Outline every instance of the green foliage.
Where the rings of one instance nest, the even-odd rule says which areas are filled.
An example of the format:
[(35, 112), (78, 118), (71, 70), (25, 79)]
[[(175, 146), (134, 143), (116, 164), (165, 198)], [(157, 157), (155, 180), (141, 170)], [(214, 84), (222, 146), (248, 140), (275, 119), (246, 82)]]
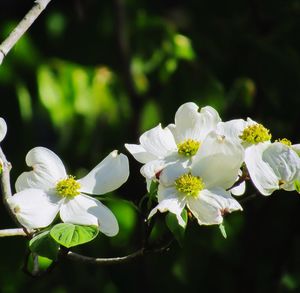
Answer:
[(77, 225), (69, 223), (61, 223), (56, 225), (50, 230), (50, 234), (53, 239), (58, 243), (68, 248), (89, 242), (93, 240), (98, 234), (99, 230), (97, 226), (87, 226)]
[[(0, 70), (1, 114), (8, 122), (8, 135), (1, 144), (13, 165), (12, 179), (25, 170), (24, 158), (27, 151), (37, 145), (47, 146), (62, 154), (76, 175), (76, 168), (93, 166), (114, 148), (124, 152), (123, 143), (137, 143), (140, 132), (160, 122), (165, 125), (171, 121), (178, 106), (187, 101), (193, 101), (201, 106), (210, 105), (218, 110), (222, 118), (251, 117), (275, 130), (274, 137), (287, 137), (299, 142), (299, 90), (300, 78), (299, 5), (296, 0), (266, 2), (254, 1), (247, 7), (240, 1), (226, 2), (194, 1), (125, 1), (130, 59), (135, 88), (140, 97), (131, 97), (126, 86), (126, 78), (115, 34), (117, 10), (108, 1), (60, 1), (49, 6), (4, 60)], [(237, 292), (247, 284), (248, 292), (298, 291), (299, 287), (300, 271), (297, 263), (300, 258), (299, 247), (299, 198), (293, 194), (281, 194), (279, 190), (274, 197), (260, 197), (254, 202), (245, 202), (243, 215), (231, 215), (225, 218), (227, 237), (225, 242), (218, 228), (201, 226), (192, 221), (186, 230), (183, 248), (174, 247), (164, 254), (147, 256), (144, 260), (112, 268), (92, 268), (76, 263), (64, 262), (52, 273), (39, 280), (32, 280), (17, 270), (24, 258), (25, 241), (22, 237), (1, 239), (0, 292), (16, 293), (26, 290), (32, 292), (70, 292), (86, 290), (92, 292), (139, 292), (148, 276), (155, 276), (147, 284), (148, 291)], [(113, 238), (99, 237), (87, 247), (78, 248), (87, 254), (106, 257), (133, 252), (141, 242), (141, 224), (133, 208), (110, 204), (120, 223), (120, 234)], [(0, 32), (3, 41), (29, 7), (24, 1), (5, 1), (0, 12)], [(130, 159), (132, 176), (120, 194), (137, 203), (146, 190), (141, 177), (135, 178), (141, 165)], [(164, 236), (166, 226), (164, 220), (158, 228), (154, 227), (154, 242)], [(1, 205), (1, 223), (5, 227), (13, 224)], [(148, 199), (151, 207), (157, 202), (156, 191), (145, 197), (144, 208)], [(161, 215), (156, 217), (156, 223), (165, 218)], [(296, 181), (296, 190), (300, 191), (300, 183)]]
[(294, 183), (295, 189), (300, 195), (300, 181), (299, 180), (295, 180)]
[(48, 230), (37, 235), (29, 241), (29, 247), (32, 252), (38, 254), (39, 256), (43, 256), (53, 260), (56, 260), (58, 252), (59, 246), (59, 245), (50, 235), (50, 231)]
[(111, 238), (111, 243), (115, 246), (124, 247), (124, 243), (128, 243), (135, 231), (136, 225), (138, 220), (138, 216), (136, 208), (133, 203), (130, 203), (129, 201), (118, 199), (117, 198), (112, 201), (108, 201), (109, 205), (108, 205), (118, 220), (119, 228), (119, 233), (115, 237)]
[(186, 226), (187, 225), (188, 217), (186, 209), (184, 209), (181, 215), (185, 222), (185, 227), (180, 226), (178, 223), (178, 221), (176, 215), (170, 212), (167, 213), (166, 218), (166, 222), (167, 226), (169, 229), (173, 234), (175, 238), (181, 247), (183, 246), (184, 239)]
[(16, 86), (17, 95), (19, 104), (20, 112), (22, 119), (27, 122), (31, 120), (32, 118), (32, 106), (30, 94), (28, 90), (24, 84), (22, 84), (18, 83)]
[(222, 236), (226, 239), (227, 239), (227, 235), (225, 227), (223, 223), (219, 225), (219, 228)]
[(38, 272), (35, 272), (36, 266), (38, 266), (39, 275), (40, 274), (42, 274), (44, 270), (45, 271), (52, 265), (53, 261), (53, 260), (46, 257), (41, 256), (36, 254), (37, 253), (30, 253), (30, 255), (28, 257), (26, 265), (26, 269), (29, 273), (34, 274)]
[(85, 131), (95, 128), (95, 123), (101, 118), (114, 125), (119, 119), (119, 112), (121, 108), (118, 104), (113, 92), (116, 82), (113, 72), (108, 68), (103, 66), (96, 68), (88, 68), (63, 61), (56, 60), (47, 65), (41, 65), (38, 69), (37, 74), (37, 78), (39, 93), (39, 97), (42, 104), (47, 110), (55, 127), (60, 130), (64, 130), (72, 125), (78, 117), (83, 117)]
[(140, 132), (142, 133), (145, 131), (150, 129), (158, 124), (161, 120), (161, 115), (159, 106), (155, 101), (151, 100), (150, 100), (146, 102), (142, 111), (141, 117), (140, 128)]

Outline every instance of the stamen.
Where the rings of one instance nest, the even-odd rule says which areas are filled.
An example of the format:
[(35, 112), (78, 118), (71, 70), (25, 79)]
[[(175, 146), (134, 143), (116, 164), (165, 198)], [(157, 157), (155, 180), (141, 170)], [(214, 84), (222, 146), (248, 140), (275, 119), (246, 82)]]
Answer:
[(292, 144), (292, 143), (289, 139), (285, 138), (281, 139), (274, 140), (276, 141), (274, 142), (279, 142), (283, 144), (288, 146), (289, 148)]
[(178, 153), (181, 155), (183, 155), (189, 157), (194, 156), (197, 152), (200, 146), (200, 142), (195, 140), (189, 139), (177, 144), (178, 149)]
[(244, 129), (242, 134), (239, 137), (245, 142), (252, 143), (250, 144), (255, 144), (271, 140), (271, 136), (272, 137), (269, 131), (270, 130), (266, 128), (261, 124), (254, 124), (249, 126)]
[(178, 191), (183, 193), (189, 196), (194, 196), (194, 197), (198, 196), (199, 192), (204, 189), (205, 186), (202, 179), (199, 177), (191, 175), (193, 174), (187, 173), (180, 176), (180, 177), (175, 180), (175, 186)]
[(80, 194), (79, 188), (80, 190), (80, 184), (76, 181), (74, 176), (68, 176), (67, 178), (60, 181), (56, 184), (56, 191), (60, 196), (65, 197), (74, 197)]

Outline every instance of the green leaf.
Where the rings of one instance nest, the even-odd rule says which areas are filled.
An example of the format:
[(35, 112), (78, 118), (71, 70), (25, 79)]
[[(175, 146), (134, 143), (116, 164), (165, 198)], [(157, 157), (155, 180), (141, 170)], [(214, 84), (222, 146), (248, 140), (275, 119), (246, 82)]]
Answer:
[(157, 181), (151, 181), (149, 191), (149, 197), (155, 200), (156, 198), (158, 188), (158, 184), (159, 185)]
[(37, 235), (29, 241), (29, 248), (32, 252), (44, 257), (46, 257), (53, 260), (56, 260), (58, 252), (59, 246), (59, 244), (53, 240), (53, 239), (50, 235), (50, 231), (48, 230)]
[(68, 248), (75, 246), (92, 241), (98, 234), (99, 230), (97, 226), (87, 226), (77, 225), (69, 223), (61, 223), (56, 225), (51, 229), (50, 234), (55, 241), (60, 244)]
[(188, 218), (187, 215), (187, 211), (184, 209), (181, 215), (185, 222), (185, 227), (180, 226), (177, 219), (176, 215), (170, 212), (167, 214), (166, 219), (166, 224), (170, 231), (171, 231), (175, 238), (178, 242), (181, 247), (183, 246), (183, 242), (184, 238), (185, 230)]
[(148, 101), (147, 101), (143, 109), (141, 116), (140, 128), (141, 132), (143, 132), (153, 127), (158, 124), (161, 119), (160, 111), (160, 107), (159, 106), (155, 101), (151, 100), (150, 100)]
[(154, 181), (151, 181), (148, 194), (147, 209), (150, 210), (152, 206), (152, 203), (156, 201), (158, 186), (158, 182)]
[(299, 180), (295, 180), (294, 183), (295, 189), (300, 195), (300, 181)]
[(179, 58), (187, 60), (191, 60), (195, 59), (195, 55), (191, 42), (189, 38), (183, 35), (179, 34), (175, 34), (174, 37), (175, 53), (176, 57)]
[[(54, 260), (50, 259), (49, 258), (40, 256), (35, 253), (31, 252), (29, 256), (28, 257), (26, 264), (25, 262), (26, 268), (26, 270), (33, 274), (33, 273), (37, 276), (45, 271), (53, 264)], [(34, 263), (36, 259), (38, 262), (38, 272), (34, 271)], [(37, 259), (34, 258), (38, 257), (37, 258)]]
[(220, 224), (219, 227), (221, 233), (224, 238), (227, 239), (227, 234), (225, 228), (226, 227), (222, 224)]

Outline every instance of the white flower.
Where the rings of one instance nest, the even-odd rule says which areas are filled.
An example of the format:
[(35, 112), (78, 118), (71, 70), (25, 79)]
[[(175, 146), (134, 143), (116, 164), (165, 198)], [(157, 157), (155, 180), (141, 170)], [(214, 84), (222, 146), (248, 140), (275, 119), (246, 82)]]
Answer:
[(294, 181), (300, 179), (300, 159), (299, 157), (292, 147), (280, 142), (276, 142), (271, 144), (265, 143), (248, 147), (245, 152), (245, 162), (252, 181), (261, 194), (265, 195), (269, 195), (275, 191), (275, 190), (282, 189), (289, 191), (295, 190)]
[(271, 134), (270, 134), (268, 129), (263, 126), (263, 125), (258, 123), (250, 118), (247, 118), (247, 120), (240, 119), (236, 119), (225, 122), (221, 122), (217, 124), (216, 130), (218, 134), (223, 135), (237, 143), (242, 144), (244, 148), (252, 145), (256, 145), (263, 142), (270, 142), (271, 138)]
[(145, 164), (141, 169), (141, 173), (148, 179), (152, 180), (156, 178), (156, 174), (160, 172), (163, 168), (169, 164), (179, 160), (183, 163), (188, 164), (191, 162), (191, 158), (196, 154), (199, 148), (201, 148), (201, 144), (209, 132), (215, 129), (216, 126), (221, 120), (216, 110), (209, 106), (202, 108), (199, 113), (199, 108), (195, 103), (189, 102), (180, 106), (175, 115), (175, 124), (171, 124), (164, 128), (159, 125), (144, 133), (139, 139), (140, 143), (139, 145), (133, 144), (125, 144), (126, 148), (134, 157), (138, 162)]
[(64, 222), (82, 225), (95, 225), (99, 226), (99, 230), (108, 236), (115, 236), (118, 232), (118, 223), (112, 212), (99, 201), (85, 194), (104, 194), (114, 190), (121, 186), (127, 179), (129, 175), (129, 167), (127, 157), (114, 151), (110, 154), (82, 179), (76, 180), (72, 176), (68, 176), (61, 160), (55, 153), (44, 147), (36, 147), (29, 151), (26, 157), (26, 164), (34, 169), (31, 171), (22, 173), (16, 181), (16, 187), (17, 193), (8, 200), (11, 209), (21, 224), (25, 227), (31, 229), (45, 227), (52, 223), (59, 211), (61, 220)]
[[(244, 147), (245, 151), (245, 163), (251, 178), (252, 178), (251, 174), (252, 170), (250, 171), (248, 167), (248, 163), (253, 161), (254, 159), (247, 149), (250, 148), (255, 150), (256, 148), (260, 149), (262, 144), (267, 145), (271, 145), (271, 135), (268, 129), (263, 126), (250, 118), (247, 118), (247, 120), (240, 119), (236, 119), (225, 122), (219, 122), (216, 128), (216, 132), (220, 135), (223, 135), (235, 143)], [(245, 191), (245, 182), (242, 182), (240, 185), (231, 190), (234, 195), (242, 195)]]
[(185, 223), (181, 215), (184, 208), (187, 207), (198, 221), (199, 225), (210, 225), (222, 223), (224, 213), (242, 209), (239, 203), (232, 197), (227, 189), (230, 188), (236, 179), (244, 157), (244, 152), (242, 147), (230, 141), (211, 132), (203, 142), (202, 146), (192, 162), (190, 167), (186, 167), (179, 163), (175, 163), (164, 168), (160, 176), (158, 190), (158, 204), (150, 213), (149, 217), (152, 217), (157, 211), (164, 212), (168, 211), (176, 215), (179, 225), (184, 227)]
[(7, 125), (4, 119), (2, 118), (0, 118), (0, 143), (3, 140), (7, 132)]

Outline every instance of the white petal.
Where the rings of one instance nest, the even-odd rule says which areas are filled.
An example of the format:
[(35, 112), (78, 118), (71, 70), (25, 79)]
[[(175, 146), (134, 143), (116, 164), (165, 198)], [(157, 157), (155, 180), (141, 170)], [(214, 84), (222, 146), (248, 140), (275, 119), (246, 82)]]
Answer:
[(174, 138), (170, 130), (167, 128), (162, 129), (161, 125), (159, 123), (159, 125), (144, 133), (140, 138), (140, 142), (143, 148), (149, 153), (158, 158), (163, 158), (167, 156), (172, 152), (176, 151), (177, 150), (177, 146), (175, 142)]
[(3, 140), (7, 132), (7, 125), (4, 119), (2, 118), (0, 118), (0, 143)]
[(236, 196), (240, 196), (244, 194), (245, 192), (246, 186), (245, 182), (243, 182), (237, 186), (233, 187), (235, 188), (230, 189), (230, 193)]
[(250, 176), (253, 183), (260, 193), (264, 195), (269, 195), (273, 192), (279, 188), (278, 182), (280, 178), (277, 177), (273, 170), (268, 163), (267, 163), (262, 159), (263, 153), (270, 145), (269, 143), (261, 143), (248, 147), (245, 151), (245, 162)]
[(60, 212), (60, 216), (63, 222), (64, 222), (82, 225), (95, 225), (99, 226), (99, 230), (106, 235), (111, 237), (116, 235), (119, 230), (118, 223), (113, 213), (105, 206), (99, 201), (91, 197), (86, 195), (80, 194), (71, 199), (67, 199), (61, 207)]
[(300, 177), (300, 159), (296, 152), (291, 148), (284, 144), (275, 142), (268, 147), (262, 154), (262, 159), (267, 163), (268, 163), (276, 175), (283, 183), (280, 187), (286, 190), (294, 190), (294, 181)]
[(200, 225), (209, 225), (218, 224), (222, 223), (223, 219), (223, 214), (229, 212), (238, 210), (242, 210), (242, 208), (236, 200), (230, 196), (229, 192), (221, 189), (214, 189), (208, 190), (206, 189), (201, 191), (198, 197), (189, 197), (187, 200), (187, 205), (190, 210), (197, 220)]
[(226, 122), (222, 122), (218, 123), (216, 130), (216, 132), (220, 135), (222, 135), (229, 139), (233, 140), (236, 143), (240, 143), (241, 141), (242, 140), (238, 137), (240, 136), (247, 125), (247, 123), (245, 120), (241, 119), (235, 119)]
[(204, 181), (206, 188), (219, 187), (226, 189), (231, 187), (236, 180), (239, 171), (244, 158), (244, 150), (240, 144), (236, 144), (225, 137), (221, 137), (214, 132), (210, 132), (204, 141), (198, 152), (195, 156), (191, 167), (193, 176), (200, 176)]
[(112, 191), (118, 188), (127, 181), (129, 174), (129, 165), (127, 156), (120, 154), (118, 154), (116, 150), (112, 152), (101, 162), (91, 171), (83, 178), (78, 180), (81, 186), (80, 191), (85, 193), (94, 194), (104, 194)]
[(215, 130), (215, 129), (217, 125), (221, 120), (217, 111), (213, 108), (209, 106), (207, 106), (200, 109), (200, 118), (201, 130), (203, 137), (201, 140), (203, 140), (206, 135), (213, 130)]
[(166, 163), (164, 160), (154, 160), (150, 162), (145, 164), (141, 169), (141, 174), (147, 179), (151, 180), (155, 180), (157, 176), (162, 170), (165, 167)]
[[(230, 189), (229, 192), (234, 195), (237, 196), (243, 195), (245, 193), (246, 187), (245, 181), (243, 181), (243, 182), (233, 188)], [(241, 175), (242, 177), (242, 170), (239, 170), (239, 174), (238, 172), (239, 177), (237, 179), (235, 183), (235, 185), (240, 178)]]
[(130, 152), (137, 161), (144, 164), (156, 159), (158, 158), (154, 155), (146, 151), (141, 145), (131, 144), (125, 144), (126, 149)]
[(26, 162), (28, 166), (33, 168), (33, 171), (25, 172), (21, 174), (18, 178), (16, 182), (16, 190), (19, 191), (29, 188), (36, 188), (46, 190), (50, 188), (53, 188), (57, 181), (61, 180), (67, 176), (64, 165), (60, 159), (55, 153), (48, 149), (43, 147), (36, 147), (29, 151), (26, 157)]
[(158, 210), (162, 213), (168, 211), (176, 215), (178, 222), (180, 226), (185, 227), (186, 224), (181, 215), (186, 203), (185, 197), (180, 196), (174, 187), (164, 188), (164, 187), (160, 185), (158, 191), (158, 198), (159, 202), (157, 206), (153, 209), (151, 211), (148, 217), (149, 218), (151, 218)]
[(23, 191), (17, 193), (8, 199), (8, 203), (12, 211), (15, 215), (20, 223), (25, 227), (29, 229), (42, 228), (47, 226), (52, 223), (58, 212), (61, 204), (63, 200), (54, 194), (49, 192), (47, 194), (44, 190), (30, 188)]
[(300, 144), (295, 144), (290, 147), (298, 154), (299, 157), (300, 155)]
[(172, 131), (174, 136), (177, 143), (183, 142), (185, 140), (189, 139), (193, 139), (198, 141), (202, 141), (208, 133), (216, 127), (217, 123), (221, 121), (221, 120), (216, 110), (210, 106), (204, 107), (198, 112), (199, 107), (194, 103), (190, 102), (184, 104), (180, 106), (175, 115), (175, 125), (172, 124), (167, 127)]

